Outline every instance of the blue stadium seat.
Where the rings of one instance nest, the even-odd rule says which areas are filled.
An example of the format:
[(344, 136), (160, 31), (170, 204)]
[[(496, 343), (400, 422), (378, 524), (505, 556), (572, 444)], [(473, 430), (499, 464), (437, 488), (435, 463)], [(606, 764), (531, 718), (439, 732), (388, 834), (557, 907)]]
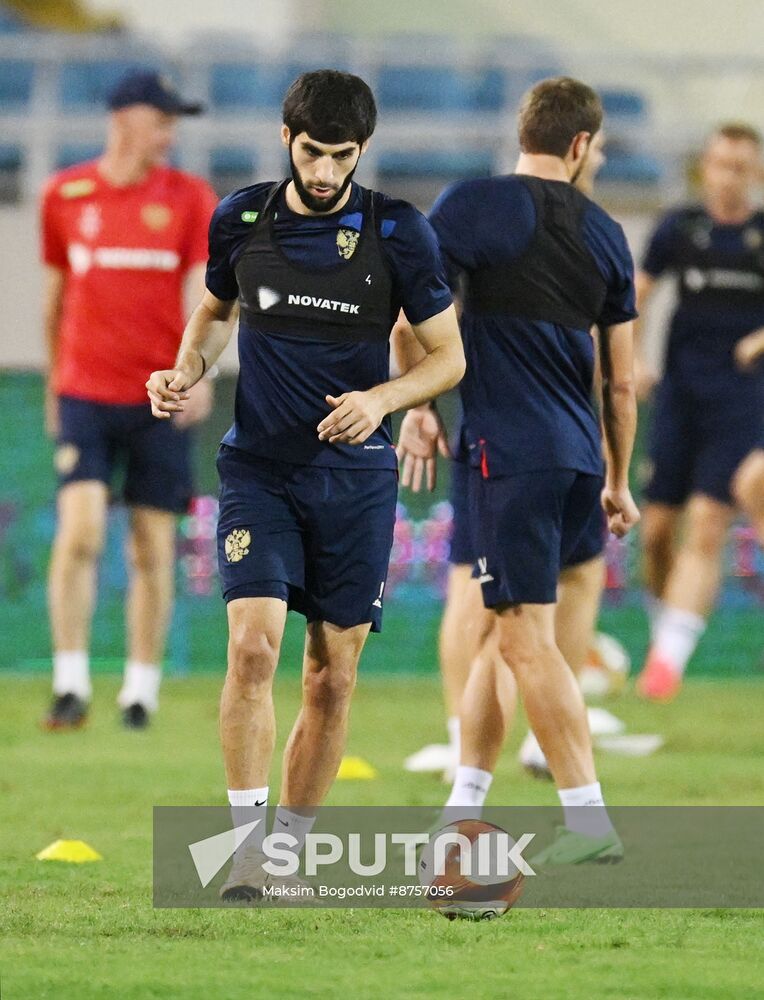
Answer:
[(610, 89), (600, 90), (605, 115), (612, 118), (627, 119), (644, 119), (647, 114), (647, 101), (644, 95), (632, 90)]
[(379, 159), (378, 168), (380, 176), (384, 178), (390, 177), (423, 178), (432, 177), (441, 178), (464, 178), (489, 176), (494, 170), (494, 153), (490, 150), (427, 150), (399, 151), (382, 152)]
[(24, 109), (30, 101), (34, 79), (35, 65), (32, 60), (8, 59), (1, 59), (0, 64), (0, 113), (6, 113)]
[(146, 63), (124, 60), (112, 61), (92, 62), (75, 61), (64, 63), (61, 68), (59, 84), (59, 98), (62, 108), (68, 111), (103, 110), (109, 93), (126, 71), (133, 69), (147, 69), (156, 67)]
[(505, 104), (505, 74), (500, 68), (489, 68), (470, 70), (455, 70), (446, 66), (403, 66), (389, 66), (382, 68), (379, 74), (376, 91), (380, 106), (390, 110), (462, 112), (488, 112), (500, 110)]
[(23, 158), (21, 150), (17, 145), (5, 144), (0, 144), (0, 171), (7, 172), (13, 172), (17, 170), (21, 167)]
[(60, 170), (79, 163), (97, 158), (103, 150), (102, 144), (90, 143), (69, 143), (61, 146), (56, 150), (55, 161), (55, 169)]
[(637, 184), (647, 186), (657, 184), (662, 179), (662, 168), (660, 162), (655, 158), (647, 154), (637, 153), (621, 147), (613, 148), (608, 144), (607, 151), (607, 159), (598, 175), (598, 181), (605, 183)]
[(280, 107), (287, 89), (297, 76), (306, 71), (317, 67), (291, 62), (280, 64), (259, 64), (253, 61), (223, 62), (211, 65), (210, 98), (212, 106), (222, 110), (238, 111), (244, 109), (272, 109)]
[(254, 175), (257, 164), (257, 155), (253, 149), (244, 147), (218, 147), (210, 151), (210, 171), (213, 177), (240, 175)]

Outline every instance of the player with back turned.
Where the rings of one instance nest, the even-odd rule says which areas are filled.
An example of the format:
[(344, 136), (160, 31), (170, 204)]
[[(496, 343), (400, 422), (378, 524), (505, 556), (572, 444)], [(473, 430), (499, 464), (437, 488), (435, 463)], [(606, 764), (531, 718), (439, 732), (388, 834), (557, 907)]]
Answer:
[[(542, 864), (620, 858), (623, 849), (605, 810), (577, 808), (604, 805), (595, 771), (585, 707), (576, 681), (554, 638), (559, 573), (577, 550), (602, 501), (611, 531), (623, 536), (640, 518), (627, 486), (636, 422), (636, 405), (632, 370), (633, 266), (622, 228), (573, 186), (603, 120), (600, 100), (588, 86), (567, 77), (538, 83), (524, 98), (519, 115), (520, 158), (514, 175), (455, 184), (435, 205), (431, 217), (452, 283), (462, 274), (466, 290), (461, 325), (468, 368), (460, 390), (470, 454), (470, 518), (483, 601), (495, 620), (486, 643), (497, 643), (499, 655), (513, 672), (528, 717), (557, 784), (566, 819), (557, 839), (536, 861)], [(462, 707), (462, 721), (482, 737), (463, 748), (448, 806), (479, 817), (504, 738), (504, 716), (498, 699), (483, 698)], [(592, 399), (594, 360), (591, 326), (599, 327), (602, 374), (602, 417), (608, 466), (603, 480), (602, 442)], [(496, 660), (484, 646), (482, 660)]]
[[(287, 743), (275, 831), (292, 835), (298, 852), (336, 775), (344, 747), (358, 661), (368, 633), (380, 629), (397, 494), (397, 465), (388, 414), (421, 402), (454, 385), (463, 376), (464, 358), (455, 313), (431, 227), (411, 205), (358, 186), (351, 179), (376, 125), (376, 107), (370, 88), (356, 76), (324, 69), (303, 75), (291, 86), (284, 101), (282, 139), (290, 154), (291, 179), (247, 187), (223, 200), (211, 224), (207, 290), (187, 328), (174, 370), (154, 372), (147, 385), (156, 416), (167, 417), (183, 408), (186, 392), (215, 360), (230, 335), (228, 320), (238, 296), (241, 312), (239, 335), (240, 368), (234, 422), (220, 449), (219, 563), (229, 623), (228, 671), (221, 701), (221, 732), (229, 794), (236, 821), (264, 819), (275, 733), (272, 688), (288, 607), (307, 617), (302, 707)], [(261, 822), (247, 848), (237, 852), (222, 898), (258, 898), (264, 890)], [(389, 337), (400, 308), (404, 307), (426, 356), (403, 377), (389, 380)]]

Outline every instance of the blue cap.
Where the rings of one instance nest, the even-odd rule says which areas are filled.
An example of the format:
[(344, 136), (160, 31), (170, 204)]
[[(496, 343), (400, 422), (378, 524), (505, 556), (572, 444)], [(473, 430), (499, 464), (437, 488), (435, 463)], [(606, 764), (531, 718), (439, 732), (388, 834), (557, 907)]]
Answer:
[(111, 92), (108, 99), (108, 106), (112, 111), (138, 104), (148, 104), (166, 113), (176, 115), (198, 115), (204, 110), (203, 104), (184, 102), (168, 77), (154, 70), (131, 70), (124, 75)]

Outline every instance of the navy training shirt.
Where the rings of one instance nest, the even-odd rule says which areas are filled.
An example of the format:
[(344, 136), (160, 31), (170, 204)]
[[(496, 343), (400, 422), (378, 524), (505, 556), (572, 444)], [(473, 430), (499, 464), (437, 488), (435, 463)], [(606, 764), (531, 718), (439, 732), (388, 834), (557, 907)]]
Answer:
[(669, 212), (660, 220), (651, 237), (642, 264), (643, 270), (654, 279), (668, 273), (677, 278), (679, 301), (671, 319), (666, 354), (666, 373), (674, 381), (700, 393), (724, 396), (737, 405), (740, 393), (750, 397), (751, 390), (762, 377), (739, 371), (734, 362), (734, 347), (741, 338), (764, 325), (764, 213), (757, 211), (744, 223), (731, 225), (717, 223), (700, 205), (687, 205)]
[[(346, 468), (398, 468), (388, 418), (362, 446), (319, 442), (316, 427), (331, 409), (324, 396), (369, 388), (389, 380), (389, 343), (345, 342), (264, 334), (240, 317), (238, 340), (240, 370), (237, 386), (234, 422), (223, 442), (257, 456), (300, 464)], [(434, 234), (426, 218), (407, 202), (385, 197), (377, 223), (385, 263), (391, 273), (395, 314), (402, 307), (413, 324), (421, 323), (446, 309), (452, 302)], [(362, 190), (353, 183), (350, 198), (342, 210), (325, 216), (304, 216), (291, 212), (283, 195), (275, 206), (274, 235), (283, 254), (298, 266), (330, 272), (343, 260), (347, 245), (339, 230), (361, 231), (364, 222)], [(261, 212), (274, 185), (270, 182), (249, 186), (226, 197), (215, 210), (210, 227), (206, 286), (220, 300), (232, 300), (240, 294), (234, 267), (251, 237), (254, 218)]]
[[(461, 323), (468, 369), (459, 389), (471, 438), (473, 462), (482, 461), (484, 475), (505, 475), (554, 468), (564, 468), (601, 475), (603, 463), (600, 430), (592, 399), (594, 360), (594, 346), (589, 329), (574, 329), (555, 323), (509, 315), (472, 314), (467, 301)], [(449, 282), (455, 288), (460, 276), (519, 259), (530, 246), (536, 232), (536, 207), (529, 189), (518, 174), (457, 183), (445, 191), (433, 207), (430, 218), (439, 240)], [(607, 288), (599, 323), (603, 327), (617, 324), (636, 318), (633, 262), (622, 228), (604, 210), (586, 198), (581, 235)]]

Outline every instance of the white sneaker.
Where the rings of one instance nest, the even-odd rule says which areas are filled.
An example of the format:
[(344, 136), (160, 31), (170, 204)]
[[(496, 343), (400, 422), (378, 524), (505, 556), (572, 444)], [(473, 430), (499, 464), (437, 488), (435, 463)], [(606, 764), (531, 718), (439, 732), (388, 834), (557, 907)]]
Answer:
[(536, 778), (548, 780), (553, 778), (544, 754), (533, 732), (529, 731), (521, 745), (518, 757), (523, 768)]
[(235, 853), (230, 871), (227, 879), (220, 890), (220, 898), (225, 901), (243, 901), (252, 902), (262, 899), (264, 887), (268, 876), (262, 865), (269, 859), (260, 851), (240, 851)]
[(448, 744), (429, 744), (404, 760), (404, 769), (410, 772), (421, 773), (439, 772), (443, 773), (451, 769), (455, 769), (458, 764), (458, 753)]
[(593, 737), (618, 735), (624, 732), (626, 728), (625, 723), (614, 715), (601, 707), (587, 707), (587, 714), (590, 731)]
[(316, 905), (318, 898), (315, 888), (304, 879), (295, 874), (291, 875), (268, 875), (263, 891), (265, 897), (270, 904), (286, 906), (305, 905)]

